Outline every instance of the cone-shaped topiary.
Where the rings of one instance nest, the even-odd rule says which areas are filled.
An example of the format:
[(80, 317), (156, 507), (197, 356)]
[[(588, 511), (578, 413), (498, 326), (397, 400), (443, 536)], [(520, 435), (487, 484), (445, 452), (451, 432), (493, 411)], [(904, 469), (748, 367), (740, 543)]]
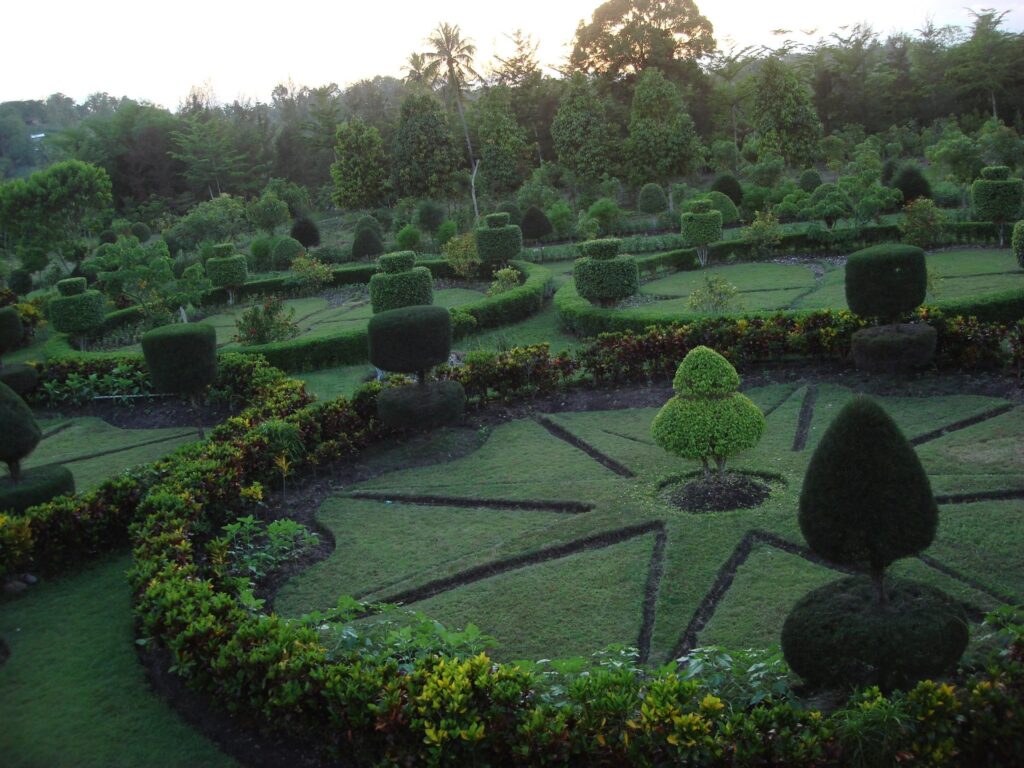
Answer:
[(354, 260), (359, 260), (365, 258), (368, 260), (383, 253), (384, 249), (380, 234), (371, 226), (367, 225), (362, 228), (358, 228), (356, 232), (352, 248), (352, 255)]
[(882, 582), (885, 568), (896, 559), (917, 554), (929, 545), (936, 531), (938, 512), (928, 478), (914, 450), (890, 416), (873, 400), (862, 396), (854, 399), (843, 408), (826, 431), (812, 457), (806, 473), (799, 503), (799, 524), (808, 544), (815, 553), (835, 563), (868, 569), (876, 583), (879, 601), (884, 601)]
[[(20, 316), (15, 307), (10, 306), (0, 309), (0, 358), (17, 347), (21, 342), (23, 335), (23, 325)], [(2, 365), (2, 359), (0, 359), (0, 365)]]
[(530, 206), (523, 215), (521, 226), (523, 237), (529, 240), (538, 240), (550, 234), (553, 230), (553, 226), (545, 213), (539, 208), (535, 206)]
[(295, 239), (308, 249), (320, 245), (320, 234), (317, 225), (309, 217), (300, 217), (294, 221), (290, 233), (291, 237)]
[(160, 392), (184, 395), (190, 398), (196, 414), (199, 438), (204, 436), (198, 410), (200, 397), (204, 389), (215, 381), (217, 373), (217, 358), (216, 335), (214, 327), (206, 324), (185, 323), (163, 326), (150, 331), (142, 336), (141, 343), (146, 362), (154, 388)]
[(750, 399), (738, 392), (739, 378), (733, 366), (719, 353), (700, 345), (689, 352), (677, 371), (673, 384), (676, 394), (662, 407), (652, 424), (652, 435), (660, 447), (682, 457), (702, 461), (706, 477), (710, 477), (709, 460), (714, 460), (718, 470), (718, 478), (723, 479), (726, 459), (756, 445), (764, 431), (766, 421), (762, 412)]
[(646, 183), (641, 189), (638, 195), (637, 204), (637, 209), (641, 212), (649, 214), (655, 214), (660, 213), (668, 209), (668, 201), (664, 190), (660, 185), (653, 183)]

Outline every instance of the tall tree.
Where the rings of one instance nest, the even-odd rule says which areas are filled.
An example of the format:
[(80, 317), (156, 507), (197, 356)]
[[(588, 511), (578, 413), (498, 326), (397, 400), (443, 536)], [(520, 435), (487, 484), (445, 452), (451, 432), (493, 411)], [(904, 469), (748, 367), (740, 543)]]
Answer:
[(818, 150), (817, 144), (822, 135), (822, 128), (812, 102), (810, 90), (803, 84), (792, 70), (775, 58), (770, 58), (765, 61), (757, 80), (753, 121), (763, 143), (775, 145), (782, 156), (790, 165), (798, 167), (807, 165), (814, 157)]
[(225, 192), (233, 191), (242, 171), (245, 157), (232, 146), (228, 123), (215, 113), (210, 115), (193, 114), (186, 119), (182, 128), (172, 135), (176, 150), (170, 153), (173, 158), (183, 163), (185, 178), (195, 194), (200, 197), (207, 196), (212, 199)]
[(470, 116), (478, 141), (478, 149), (480, 157), (480, 173), (484, 187), (495, 195), (505, 195), (517, 189), (529, 173), (529, 161), (531, 149), (524, 130), (518, 123), (511, 107), (511, 90), (503, 87), (493, 87), (484, 92)]
[(607, 0), (596, 9), (589, 24), (579, 23), (569, 64), (576, 71), (606, 75), (614, 79), (626, 75), (635, 75), (650, 67), (657, 67), (665, 71), (674, 71), (678, 61), (701, 59), (712, 53), (716, 46), (711, 22), (700, 13), (694, 0)]
[(1020, 34), (1009, 33), (1000, 29), (1008, 10), (1000, 12), (986, 7), (979, 12), (969, 11), (974, 18), (970, 38), (952, 52), (952, 63), (946, 74), (947, 80), (961, 98), (969, 100), (971, 106), (990, 109), (992, 118), (999, 119), (998, 104), (1007, 94), (1012, 74), (1018, 72), (1024, 60)]
[(446, 116), (435, 99), (428, 95), (409, 95), (402, 104), (401, 115), (392, 150), (392, 180), (394, 191), (398, 196), (443, 198), (451, 193), (454, 183), (458, 155)]
[(336, 133), (335, 160), (331, 167), (331, 174), (334, 185), (332, 198), (340, 208), (351, 209), (371, 208), (383, 203), (388, 193), (388, 184), (386, 160), (382, 140), (378, 131), (358, 118), (340, 124)]
[(463, 39), (458, 25), (450, 25), (442, 22), (429, 37), (427, 42), (433, 47), (422, 56), (429, 65), (435, 64), (447, 93), (457, 110), (466, 144), (470, 168), (474, 166), (474, 154), (465, 117), (463, 102), (463, 93), (470, 77), (476, 80), (482, 79), (473, 67), (473, 59), (476, 53), (476, 46), (468, 40)]
[(584, 75), (577, 73), (573, 77), (568, 91), (562, 100), (553, 121), (551, 130), (559, 163), (574, 174), (578, 183), (590, 184), (597, 182), (603, 174), (616, 172), (616, 138), (615, 131), (607, 116), (605, 106)]
[(404, 80), (407, 84), (420, 86), (431, 92), (435, 88), (438, 78), (438, 62), (429, 60), (423, 53), (413, 52), (409, 56), (404, 67)]
[(682, 98), (677, 89), (656, 69), (647, 69), (641, 76), (634, 93), (629, 126), (629, 137), (626, 144), (630, 180), (636, 186), (649, 182), (663, 184), (674, 178), (694, 171), (701, 160), (702, 149), (691, 119), (684, 107)]

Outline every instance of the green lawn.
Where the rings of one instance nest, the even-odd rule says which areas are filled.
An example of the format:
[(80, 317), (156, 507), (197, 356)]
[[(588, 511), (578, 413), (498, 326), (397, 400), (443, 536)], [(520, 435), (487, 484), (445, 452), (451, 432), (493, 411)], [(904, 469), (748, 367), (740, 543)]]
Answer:
[(7, 768), (75, 768), (233, 766), (237, 764), (185, 723), (150, 690), (136, 653), (130, 608), (130, 591), (124, 575), (131, 563), (127, 554), (103, 560), (74, 575), (36, 586), (16, 598), (0, 598), (0, 634), (12, 654), (0, 669), (0, 762)]

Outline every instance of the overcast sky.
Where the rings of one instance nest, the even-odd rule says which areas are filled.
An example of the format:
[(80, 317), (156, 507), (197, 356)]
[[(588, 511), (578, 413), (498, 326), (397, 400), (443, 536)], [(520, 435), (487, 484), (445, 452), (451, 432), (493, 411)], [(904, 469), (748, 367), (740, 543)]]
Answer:
[[(462, 0), (429, 3), (418, 0), (311, 2), (307, 0), (178, 0), (172, 3), (118, 0), (28, 2), (8, 0), (0, 10), (4, 38), (0, 50), (0, 101), (41, 98), (59, 91), (81, 102), (91, 92), (104, 91), (175, 108), (193, 84), (210, 83), (219, 102), (245, 97), (267, 101), (275, 84), (291, 78), (296, 84), (313, 86), (334, 82), (344, 86), (373, 75), (399, 76), (410, 52), (424, 50), (427, 35), (441, 20), (456, 24), (478, 47), (478, 65), (486, 67), (495, 52), (506, 55), (511, 47), (504, 35), (520, 27), (541, 44), (539, 56), (543, 64), (561, 64), (579, 21), (590, 16), (601, 0), (520, 0), (516, 4)], [(966, 0), (930, 0), (920, 3), (868, 0), (852, 3), (745, 0), (716, 0), (697, 4), (713, 24), (719, 45), (778, 44), (772, 29), (815, 30), (812, 40), (844, 25), (867, 21), (879, 32), (914, 31), (930, 16), (939, 24), (970, 25)], [(1009, 11), (1003, 27), (1015, 31), (1024, 30), (1024, 0), (982, 0), (978, 8), (990, 6)], [(513, 7), (519, 14), (513, 19), (504, 13)]]

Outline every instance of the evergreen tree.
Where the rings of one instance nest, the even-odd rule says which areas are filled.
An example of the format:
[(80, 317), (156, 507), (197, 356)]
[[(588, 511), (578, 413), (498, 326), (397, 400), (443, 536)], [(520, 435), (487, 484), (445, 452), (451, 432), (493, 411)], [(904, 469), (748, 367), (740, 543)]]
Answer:
[(331, 167), (333, 186), (332, 199), (341, 209), (358, 209), (371, 208), (381, 205), (388, 196), (388, 173), (382, 139), (378, 130), (357, 118), (339, 124), (335, 137), (334, 162)]
[(449, 195), (454, 184), (458, 156), (447, 119), (434, 98), (424, 95), (411, 95), (402, 103), (401, 116), (392, 152), (392, 182), (395, 193), (400, 197), (429, 197), (444, 198)]

